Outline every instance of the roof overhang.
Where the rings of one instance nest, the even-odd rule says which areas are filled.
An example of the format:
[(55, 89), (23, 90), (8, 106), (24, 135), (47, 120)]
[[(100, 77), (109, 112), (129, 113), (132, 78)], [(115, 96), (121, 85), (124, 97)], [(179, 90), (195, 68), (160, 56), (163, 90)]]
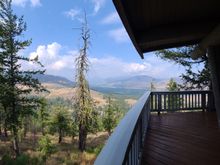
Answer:
[(125, 27), (135, 47), (142, 58), (143, 58), (143, 53), (149, 52), (157, 50), (190, 45), (199, 43), (206, 37), (219, 25), (220, 21), (220, 0), (152, 0), (113, 0), (114, 4)]

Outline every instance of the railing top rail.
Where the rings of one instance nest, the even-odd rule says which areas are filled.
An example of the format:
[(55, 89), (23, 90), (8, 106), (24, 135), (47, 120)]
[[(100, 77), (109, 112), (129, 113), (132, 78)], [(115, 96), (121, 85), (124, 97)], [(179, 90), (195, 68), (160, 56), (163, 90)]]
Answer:
[(208, 93), (213, 91), (205, 90), (197, 90), (195, 91), (153, 91), (150, 93), (155, 94), (161, 94), (159, 93), (163, 94), (178, 93), (183, 93), (181, 94), (189, 93), (189, 94), (193, 93), (191, 94), (196, 93)]
[(146, 102), (150, 95), (150, 92), (146, 92), (138, 101), (128, 112), (115, 129), (114, 131), (108, 140), (101, 152), (98, 156), (95, 162), (95, 165), (121, 165), (125, 157), (126, 151), (128, 147), (132, 134), (134, 130), (139, 117), (144, 107)]

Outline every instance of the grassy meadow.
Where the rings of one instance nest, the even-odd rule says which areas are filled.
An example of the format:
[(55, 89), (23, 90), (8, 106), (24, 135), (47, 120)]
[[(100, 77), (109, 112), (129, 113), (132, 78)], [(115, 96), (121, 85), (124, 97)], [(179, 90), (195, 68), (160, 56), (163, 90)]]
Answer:
[[(64, 138), (62, 143), (58, 144), (58, 136), (56, 135), (48, 135), (51, 140), (51, 141), (55, 147), (55, 151), (52, 155), (47, 158), (46, 163), (44, 163), (40, 162), (40, 152), (37, 150), (38, 146), (38, 139), (43, 135), (40, 133), (34, 134), (30, 132), (28, 132), (25, 138), (20, 139), (20, 149), (22, 150), (22, 154), (25, 155), (31, 159), (32, 159), (32, 165), (36, 164), (36, 165), (40, 164), (53, 165), (88, 165), (93, 164), (96, 158), (96, 157), (101, 150), (105, 142), (109, 135), (105, 132), (100, 132), (96, 134), (92, 134), (88, 135), (86, 152), (81, 153), (78, 149), (78, 141), (77, 137), (73, 139), (72, 138), (67, 136), (65, 137)], [(0, 151), (0, 160), (5, 156), (3, 155), (14, 155), (14, 153), (10, 149), (12, 145), (12, 143), (10, 140), (10, 134), (9, 137), (5, 138), (1, 137), (0, 146), (1, 150)], [(0, 162), (0, 164), (5, 164), (5, 162), (1, 161)], [(10, 164), (9, 160), (6, 162)]]

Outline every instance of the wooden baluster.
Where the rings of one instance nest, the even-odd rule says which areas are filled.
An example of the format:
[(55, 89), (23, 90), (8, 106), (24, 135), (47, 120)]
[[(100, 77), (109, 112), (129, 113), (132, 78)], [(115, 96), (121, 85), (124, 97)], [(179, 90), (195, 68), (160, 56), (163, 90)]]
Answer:
[(151, 92), (150, 99), (150, 110), (153, 111), (154, 110), (154, 106), (153, 104), (154, 98), (153, 100), (154, 96), (153, 98), (154, 94), (154, 93)]
[(177, 93), (174, 93), (174, 111), (177, 110)]
[(158, 105), (157, 107), (158, 103), (158, 101), (157, 97), (158, 99), (158, 94), (155, 94), (155, 110), (158, 111)]
[(164, 94), (164, 108), (165, 112), (167, 109), (166, 104), (166, 100), (167, 102), (166, 97), (168, 95)]
[(190, 109), (190, 94), (187, 94), (187, 109)]
[(196, 102), (196, 108), (198, 108), (198, 94), (197, 92), (196, 97), (197, 101)]
[(202, 93), (202, 109), (204, 113), (205, 109), (205, 103), (206, 105), (205, 101), (206, 97), (205, 99), (205, 93)]
[(172, 100), (171, 98), (172, 104), (171, 102), (172, 106), (172, 111), (174, 111), (174, 94), (172, 92), (171, 96)]
[(160, 115), (161, 107), (162, 109), (161, 104), (162, 106), (161, 94), (158, 94), (158, 115)]
[(171, 110), (171, 100), (170, 102), (171, 98), (171, 94), (169, 92), (168, 95), (168, 108), (170, 112)]
[(180, 110), (179, 101), (180, 96), (179, 93), (176, 93), (176, 110)]
[(182, 109), (184, 109), (185, 103), (185, 97), (183, 93), (182, 92), (181, 101), (182, 99), (181, 105)]
[(192, 110), (194, 107), (194, 94), (192, 92), (192, 101), (191, 106), (192, 104)]
[(190, 106), (189, 110), (192, 109), (192, 94), (190, 94)]

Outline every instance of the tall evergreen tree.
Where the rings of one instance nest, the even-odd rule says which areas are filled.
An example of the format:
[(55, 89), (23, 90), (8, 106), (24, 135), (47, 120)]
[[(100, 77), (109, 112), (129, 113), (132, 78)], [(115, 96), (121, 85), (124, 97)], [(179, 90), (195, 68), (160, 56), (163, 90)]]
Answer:
[(75, 99), (74, 103), (76, 111), (77, 120), (79, 129), (79, 143), (78, 147), (80, 151), (84, 151), (86, 147), (86, 141), (88, 133), (90, 130), (90, 126), (93, 121), (93, 115), (92, 115), (94, 111), (93, 101), (91, 96), (88, 82), (86, 79), (86, 74), (89, 68), (88, 55), (88, 51), (90, 39), (90, 31), (88, 27), (86, 16), (85, 17), (84, 21), (82, 24), (81, 31), (82, 47), (79, 52), (79, 54), (75, 61), (76, 67), (76, 87), (77, 89), (75, 95)]
[(51, 131), (53, 132), (57, 132), (59, 136), (58, 141), (58, 143), (61, 143), (64, 135), (65, 133), (67, 134), (69, 130), (70, 120), (70, 116), (67, 108), (62, 106), (54, 106), (53, 109), (53, 113), (51, 120)]
[[(170, 98), (169, 96), (169, 100), (167, 97), (167, 100), (163, 100), (167, 102), (167, 106), (168, 105), (171, 107), (180, 107), (182, 102), (182, 98), (179, 97), (181, 96), (173, 94)], [(179, 87), (176, 81), (172, 78), (171, 78), (167, 84), (167, 90), (171, 92), (174, 92), (179, 91)]]
[(110, 136), (113, 130), (117, 125), (118, 121), (120, 117), (120, 115), (119, 111), (118, 106), (115, 105), (110, 97), (108, 99), (107, 106), (104, 112), (103, 123), (104, 129), (108, 132), (109, 136)]
[(171, 92), (178, 91), (179, 91), (178, 85), (176, 81), (172, 78), (171, 78), (167, 84), (167, 90)]
[(41, 98), (40, 101), (40, 105), (38, 113), (38, 117), (40, 121), (41, 127), (42, 136), (43, 135), (45, 135), (45, 127), (47, 122), (49, 118), (49, 116), (47, 104), (47, 100), (45, 98)]
[[(21, 126), (22, 117), (26, 116), (27, 114), (32, 115), (33, 113), (32, 109), (39, 105), (39, 101), (37, 97), (33, 97), (29, 94), (36, 92), (40, 92), (45, 90), (41, 85), (37, 78), (33, 78), (33, 75), (38, 74), (42, 74), (45, 72), (37, 69), (36, 71), (32, 70), (26, 71), (21, 69), (21, 62), (30, 62), (30, 59), (26, 57), (19, 54), (19, 52), (27, 47), (31, 44), (31, 40), (24, 40), (21, 38), (26, 30), (26, 24), (23, 19), (23, 17), (17, 17), (13, 12), (11, 4), (13, 0), (2, 0), (0, 1), (1, 39), (0, 50), (1, 72), (1, 99), (0, 101), (5, 109), (6, 113), (7, 126), (12, 133), (13, 137), (13, 148), (17, 157), (20, 153), (18, 142), (18, 131)], [(39, 64), (41, 64), (37, 61), (33, 61)]]
[[(186, 72), (181, 75), (181, 77), (183, 81), (183, 84), (179, 86), (184, 89), (203, 89), (207, 88), (212, 89), (211, 84), (210, 71), (208, 65), (208, 59), (207, 55), (204, 55), (196, 60), (191, 59), (191, 53), (196, 47), (196, 45), (193, 46), (183, 47), (173, 49), (161, 50), (156, 52), (157, 56), (165, 60), (177, 63), (185, 68)], [(199, 66), (199, 69), (194, 69)]]

